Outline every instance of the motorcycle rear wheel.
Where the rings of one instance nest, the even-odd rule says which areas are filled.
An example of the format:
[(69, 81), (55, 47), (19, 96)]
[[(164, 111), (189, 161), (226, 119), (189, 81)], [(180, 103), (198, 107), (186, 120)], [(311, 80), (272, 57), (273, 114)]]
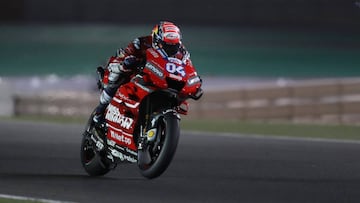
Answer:
[(82, 165), (86, 172), (91, 176), (101, 176), (107, 174), (110, 170), (110, 169), (109, 165), (104, 162), (102, 157), (99, 153), (95, 148), (94, 144), (90, 137), (91, 133), (88, 133), (92, 131), (92, 116), (91, 116), (86, 127), (86, 131), (84, 134), (81, 142), (80, 157)]
[(87, 173), (91, 176), (100, 176), (104, 175), (110, 171), (110, 170), (109, 166), (102, 161), (102, 157), (96, 152), (88, 138), (87, 139), (85, 135), (82, 140), (80, 156), (81, 156), (81, 162), (83, 167)]

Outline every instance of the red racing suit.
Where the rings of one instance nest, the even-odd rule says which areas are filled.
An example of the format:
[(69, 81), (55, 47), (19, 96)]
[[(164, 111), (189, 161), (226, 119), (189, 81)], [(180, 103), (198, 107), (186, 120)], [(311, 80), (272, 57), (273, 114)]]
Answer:
[[(104, 84), (104, 89), (101, 94), (100, 99), (100, 105), (107, 105), (115, 94), (120, 85), (125, 83), (129, 81), (133, 75), (137, 74), (139, 70), (139, 67), (143, 67), (146, 62), (146, 50), (152, 47), (152, 38), (149, 34), (149, 36), (145, 36), (134, 39), (126, 48), (117, 50), (115, 56), (110, 57), (105, 71), (105, 75), (103, 80)], [(173, 57), (177, 58), (187, 63), (191, 63), (190, 55), (183, 45), (181, 45), (179, 51)]]

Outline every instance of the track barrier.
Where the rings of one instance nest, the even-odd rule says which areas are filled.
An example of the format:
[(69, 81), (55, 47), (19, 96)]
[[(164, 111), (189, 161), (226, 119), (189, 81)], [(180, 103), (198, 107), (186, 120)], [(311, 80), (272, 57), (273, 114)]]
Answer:
[[(247, 121), (280, 121), (303, 122), (338, 123), (343, 123), (360, 124), (360, 78), (353, 78), (349, 79), (338, 79), (306, 80), (293, 82), (286, 84), (276, 85), (276, 84), (252, 87), (246, 87), (233, 90), (209, 91), (205, 90), (204, 96), (198, 101), (190, 101), (190, 106), (189, 117), (196, 119), (233, 119)], [(95, 93), (63, 92), (57, 92), (31, 96), (21, 96), (19, 95), (14, 97), (14, 114), (17, 116), (27, 115), (44, 116), (70, 116), (83, 117), (89, 115), (98, 102), (99, 94)]]

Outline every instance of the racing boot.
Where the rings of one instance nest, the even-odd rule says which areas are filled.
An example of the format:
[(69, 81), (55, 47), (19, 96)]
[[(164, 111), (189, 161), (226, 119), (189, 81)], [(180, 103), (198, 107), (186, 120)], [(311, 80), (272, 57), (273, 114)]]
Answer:
[[(98, 106), (96, 107), (95, 112), (93, 118), (94, 124), (100, 127), (105, 126), (105, 112), (106, 108), (110, 102), (111, 99), (115, 92), (113, 89), (115, 88), (106, 87), (102, 92), (100, 96), (100, 101)], [(110, 94), (108, 93), (109, 91), (110, 93)]]
[(104, 127), (105, 125), (105, 110), (107, 106), (107, 104), (103, 104), (101, 102), (96, 108), (93, 117), (94, 124), (99, 127)]

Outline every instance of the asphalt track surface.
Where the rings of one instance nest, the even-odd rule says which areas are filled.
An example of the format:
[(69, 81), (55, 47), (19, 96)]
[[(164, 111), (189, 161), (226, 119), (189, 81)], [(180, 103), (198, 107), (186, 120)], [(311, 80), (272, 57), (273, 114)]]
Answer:
[(55, 200), (75, 202), (244, 202), (254, 203), (261, 202), (288, 203), (297, 202), (301, 203), (318, 202), (331, 203), (360, 202), (360, 144), (348, 142), (316, 141), (253, 137), (241, 135), (224, 135), (184, 132), (180, 139), (178, 150), (172, 163), (168, 169), (161, 177), (151, 180), (143, 178), (139, 173), (135, 165), (127, 164), (118, 166), (115, 170), (102, 177), (89, 177), (81, 167), (79, 155), (80, 141), (83, 127), (79, 125), (0, 121), (0, 193)]

